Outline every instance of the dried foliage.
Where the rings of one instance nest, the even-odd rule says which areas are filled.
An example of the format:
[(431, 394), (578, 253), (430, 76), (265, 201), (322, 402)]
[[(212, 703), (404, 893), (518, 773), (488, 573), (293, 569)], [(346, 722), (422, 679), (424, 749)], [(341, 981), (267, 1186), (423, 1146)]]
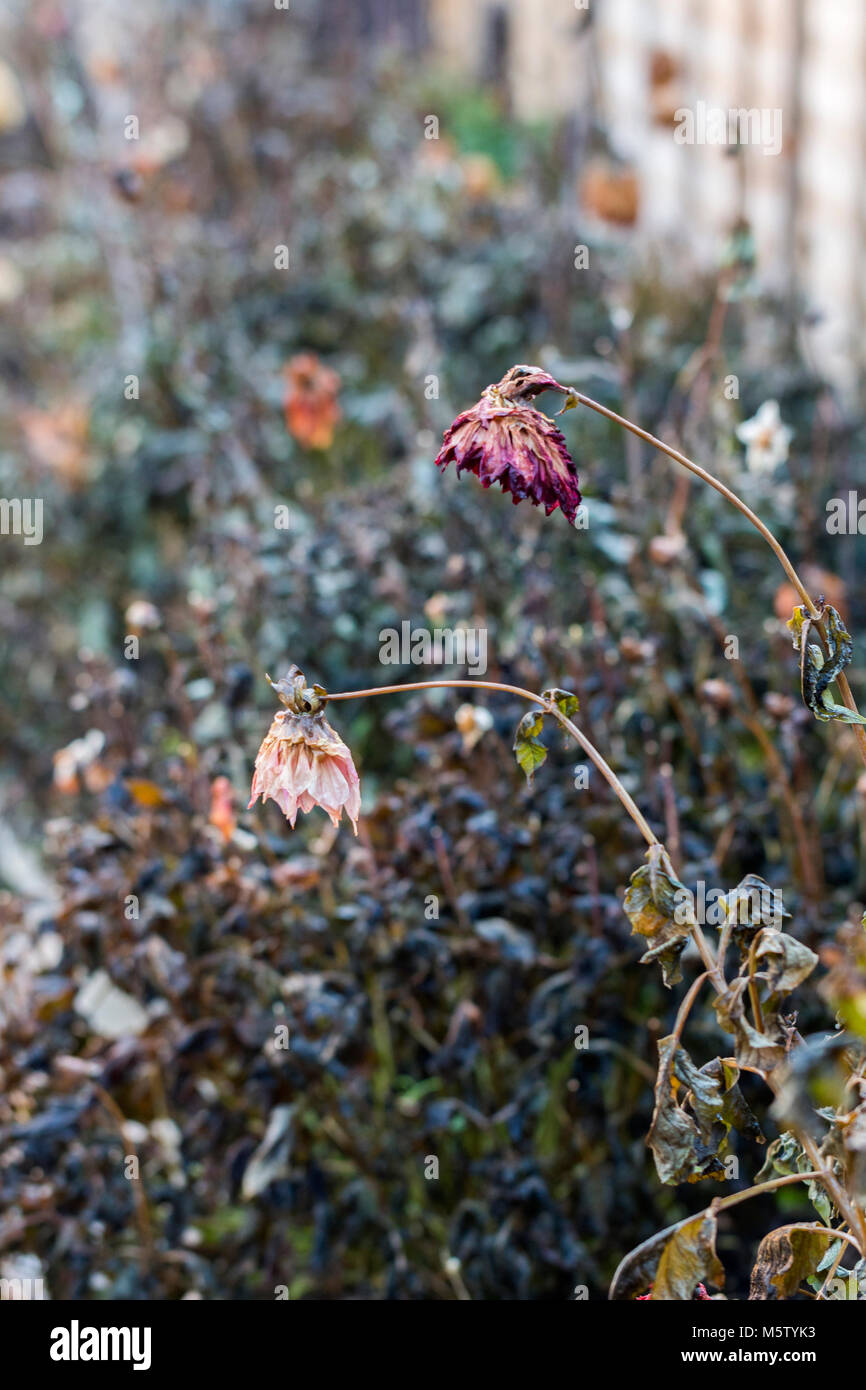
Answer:
[[(0, 492), (45, 498), (44, 544), (3, 546), (0, 832), (0, 1277), (31, 1261), (55, 1298), (204, 1298), (517, 1299), (722, 1297), (844, 1297), (832, 1279), (863, 1273), (850, 1234), (866, 1189), (865, 806), (848, 706), (831, 693), (866, 625), (856, 578), (859, 538), (826, 535), (823, 499), (853, 483), (864, 436), (806, 361), (792, 356), (789, 310), (757, 295), (742, 227), (716, 276), (685, 284), (626, 268), (621, 243), (598, 236), (578, 293), (562, 294), (576, 236), (554, 129), (525, 129), (478, 94), (441, 90), (385, 48), (348, 63), (344, 28), (305, 10), (279, 39), (264, 8), (173, 4), (147, 14), (121, 72), (105, 67), (93, 32), (53, 29), (19, 48), (29, 90), (49, 94), (27, 117), (36, 148), (10, 147), (0, 190), (0, 281), (13, 309), (0, 328)], [(439, 673), (379, 663), (379, 631), (402, 621), (486, 630), (492, 678), (545, 694), (545, 715), (502, 693), (434, 691), (343, 705), (337, 725), (364, 781), (357, 840), (312, 807), (292, 836), (278, 805), (245, 809), (256, 752), (274, 714), (265, 676), (296, 659), (332, 692)], [(587, 410), (568, 411), (560, 428), (514, 392), (453, 429), (458, 411), (525, 358), (671, 437), (744, 491), (835, 602), (794, 621), (804, 703), (799, 701), (777, 576), (758, 536), (709, 489), (675, 490), (667, 461)], [(557, 715), (581, 723), (668, 849), (649, 851), (597, 769), (582, 779)], [(583, 169), (588, 206), (624, 229), (635, 220), (634, 180), (603, 157)], [(785, 473), (745, 464), (735, 431), (773, 399), (785, 417)], [(106, 133), (127, 83), (145, 105), (141, 148), (121, 155)], [(313, 764), (291, 769), (291, 804), (355, 811), (350, 785), (300, 786)], [(539, 507), (521, 506), (433, 467), (440, 437), (447, 457)], [(697, 916), (726, 972), (716, 1003), (699, 948)], [(717, 921), (697, 908), (699, 884), (719, 888)], [(572, 458), (578, 458), (590, 525), (570, 527), (580, 501)], [(443, 112), (441, 141), (422, 137), (429, 109)], [(489, 431), (509, 436), (509, 457), (489, 455)], [(722, 302), (725, 333), (711, 344), (706, 324)], [(742, 403), (720, 390), (730, 372), (743, 382)], [(281, 243), (291, 246), (290, 274), (274, 264)]]

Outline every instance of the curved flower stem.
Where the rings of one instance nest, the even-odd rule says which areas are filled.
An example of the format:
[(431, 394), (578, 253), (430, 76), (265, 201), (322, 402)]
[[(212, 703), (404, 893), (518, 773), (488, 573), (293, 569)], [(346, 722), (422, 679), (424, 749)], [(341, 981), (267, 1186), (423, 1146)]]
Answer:
[[(793, 1184), (797, 1182), (821, 1181), (824, 1176), (823, 1170), (817, 1169), (803, 1173), (787, 1174), (750, 1187), (717, 1200), (716, 1210), (724, 1210), (751, 1198), (787, 1185)], [(853, 1240), (843, 1232), (833, 1232), (855, 1244)]]
[(473, 679), (447, 679), (404, 683), (363, 689), (355, 691), (334, 693), (328, 692), (327, 701), (344, 700), (422, 689), (454, 687), (466, 687), (492, 689), (515, 694), (546, 707), (548, 703), (537, 694), (523, 688), (497, 682), (484, 681)]
[[(826, 634), (818, 610), (789, 557), (774, 534), (754, 511), (731, 489), (711, 473), (682, 453), (641, 427), (590, 397), (572, 388), (570, 399), (592, 410), (629, 431), (685, 468), (720, 493), (755, 527), (770, 547), (799, 597), (826, 645)], [(857, 706), (843, 671), (835, 680), (844, 703), (852, 712), (858, 713)], [(853, 725), (861, 758), (866, 766), (866, 725)]]
[(553, 701), (549, 701), (537, 694), (522, 688), (503, 683), (474, 680), (440, 680), (408, 683), (333, 694), (329, 692), (327, 697), (328, 701), (341, 700), (430, 688), (478, 688), (495, 690), (517, 695), (534, 703), (556, 718), (578, 743), (605, 778), (650, 846), (662, 844), (619, 779), (601, 754), (584, 734), (565, 716), (560, 712)]
[[(614, 789), (644, 835), (651, 847), (658, 846), (667, 863), (671, 876), (676, 878), (674, 867), (664, 846), (653, 833), (629, 795), (603, 758), (570, 719), (566, 716), (551, 702), (547, 707), (549, 712), (576, 740), (584, 749)], [(704, 965), (718, 992), (723, 992), (726, 987), (726, 981), (699, 925), (696, 921), (692, 927), (691, 933)]]
[[(345, 692), (328, 693), (327, 700), (343, 700), (431, 688), (481, 688), (513, 694), (537, 704), (555, 719), (575, 740), (602, 774), (651, 848), (656, 847), (664, 855), (673, 874), (673, 867), (663, 845), (620, 780), (599, 751), (574, 723), (560, 711), (554, 702), (526, 689), (499, 682), (454, 679), (448, 680), (414, 682)], [(726, 983), (699, 925), (695, 924), (692, 930), (693, 937), (706, 969), (719, 993), (725, 989)]]
[(681, 1040), (683, 1029), (689, 1013), (703, 985), (710, 977), (710, 972), (706, 971), (696, 977), (681, 1004), (677, 1014), (673, 1031), (671, 1035), (674, 1047), (678, 1046)]
[[(433, 688), (480, 688), (517, 695), (539, 706), (558, 721), (575, 739), (605, 778), (650, 846), (664, 857), (673, 875), (673, 867), (663, 844), (654, 833), (632, 798), (602, 755), (572, 721), (560, 711), (554, 702), (526, 689), (499, 682), (454, 679), (416, 682), (369, 688), (347, 692), (328, 693), (327, 700), (336, 701)], [(866, 1224), (861, 1210), (848, 1195), (837, 1178), (823, 1163), (816, 1144), (808, 1135), (802, 1134), (801, 1143), (815, 1170), (813, 1177), (821, 1181), (837, 1208), (857, 1235), (858, 1249), (866, 1256)], [(693, 938), (703, 961), (706, 972), (717, 994), (724, 994), (728, 983), (697, 922), (692, 929)], [(788, 1181), (803, 1180), (804, 1175), (797, 1174), (786, 1179), (759, 1185), (765, 1192)], [(733, 1205), (735, 1200), (744, 1200), (747, 1195), (754, 1195), (754, 1188), (745, 1193), (733, 1194), (731, 1198), (722, 1199), (722, 1205)], [(692, 986), (687, 999), (689, 1008), (705, 977), (701, 976)], [(768, 1077), (768, 1084), (775, 1090), (772, 1079)]]

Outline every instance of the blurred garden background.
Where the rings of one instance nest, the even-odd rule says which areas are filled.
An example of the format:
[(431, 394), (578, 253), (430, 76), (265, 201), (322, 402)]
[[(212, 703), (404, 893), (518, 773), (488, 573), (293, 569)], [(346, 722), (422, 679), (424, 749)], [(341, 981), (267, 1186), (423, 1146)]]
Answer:
[[(446, 689), (336, 705), (328, 712), (359, 764), (364, 803), (358, 839), (314, 810), (292, 832), (273, 803), (246, 811), (253, 760), (276, 705), (268, 684), (294, 663), (332, 691), (434, 677), (437, 671), (380, 664), (380, 630), (401, 625), (486, 629), (489, 679), (577, 693), (581, 723), (673, 851), (682, 879), (730, 888), (750, 872), (781, 888), (798, 937), (826, 955), (866, 897), (866, 791), (845, 748), (852, 731), (818, 724), (802, 704), (787, 622), (796, 598), (758, 535), (720, 497), (596, 415), (577, 409), (562, 418), (588, 510), (583, 529), (433, 467), (443, 430), (514, 362), (536, 363), (690, 452), (755, 506), (856, 635), (866, 631), (860, 536), (828, 533), (826, 503), (855, 489), (863, 466), (861, 287), (841, 245), (860, 247), (862, 206), (840, 212), (833, 191), (864, 186), (844, 140), (820, 144), (838, 113), (820, 108), (821, 34), (762, 21), (785, 80), (779, 94), (706, 85), (688, 66), (705, 39), (665, 3), (625, 120), (615, 75), (625, 4), (464, 5), (409, 3), (93, 0), (6, 0), (0, 75), (0, 495), (43, 500), (42, 544), (3, 534), (0, 606), (0, 1276), (41, 1278), (50, 1298), (375, 1299), (569, 1300), (578, 1285), (602, 1299), (619, 1258), (646, 1236), (707, 1204), (714, 1182), (660, 1188), (647, 1150), (657, 1038), (670, 1032), (680, 996), (639, 960), (621, 896), (645, 846), (599, 777), (576, 789), (577, 750), (558, 739), (529, 789), (510, 751), (520, 704)], [(796, 109), (800, 141), (772, 159), (750, 148), (678, 149), (670, 109), (695, 99)], [(803, 1191), (788, 1187), (719, 1222), (729, 1297), (745, 1297), (755, 1244), (780, 1215), (812, 1216)], [(773, 399), (792, 438), (775, 463), (748, 456), (736, 430)], [(660, 163), (701, 157), (703, 175), (682, 175), (659, 221)], [(799, 1001), (801, 1032), (832, 1027), (832, 1009), (812, 992)], [(830, 187), (817, 223), (808, 182), (810, 138)], [(718, 1029), (695, 1023), (692, 1052), (716, 1053)], [(745, 1186), (763, 1161), (752, 1147), (741, 1155)], [(768, 212), (770, 165), (782, 211)]]

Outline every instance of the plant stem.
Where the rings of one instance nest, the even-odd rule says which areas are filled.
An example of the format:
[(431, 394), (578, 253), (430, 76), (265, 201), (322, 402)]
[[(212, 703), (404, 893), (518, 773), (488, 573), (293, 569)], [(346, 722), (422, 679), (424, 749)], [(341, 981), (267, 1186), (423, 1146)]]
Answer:
[[(555, 719), (577, 742), (604, 777), (643, 836), (650, 847), (658, 847), (666, 859), (672, 875), (676, 877), (674, 868), (661, 841), (657, 837), (625, 787), (599, 751), (574, 723), (560, 711), (555, 702), (523, 688), (497, 682), (455, 679), (449, 680), (414, 682), (347, 692), (328, 693), (327, 700), (343, 700), (431, 688), (481, 688), (513, 694), (537, 704)], [(723, 993), (727, 983), (697, 922), (692, 928), (692, 935), (705, 967), (712, 978), (717, 992)]]
[(803, 1173), (787, 1174), (763, 1183), (756, 1184), (748, 1188), (717, 1200), (717, 1210), (727, 1209), (744, 1201), (772, 1190), (798, 1182), (821, 1181), (825, 1175), (821, 1169)]
[(756, 951), (757, 943), (763, 934), (764, 930), (762, 927), (753, 937), (750, 945), (748, 959), (748, 991), (752, 1008), (755, 1027), (760, 1032), (764, 1032), (764, 1024), (759, 995), (754, 976), (757, 962)]
[(333, 694), (329, 693), (327, 697), (328, 701), (341, 700), (430, 688), (479, 688), (505, 692), (519, 696), (536, 704), (554, 717), (573, 737), (602, 774), (650, 846), (660, 842), (628, 792), (602, 755), (573, 722), (561, 713), (553, 701), (546, 700), (537, 694), (522, 688), (503, 683), (475, 680), (441, 680), (408, 683)]
[(679, 1045), (683, 1029), (689, 1013), (703, 985), (710, 975), (708, 970), (695, 978), (678, 1011), (673, 1032), (671, 1036), (675, 1047)]
[[(584, 750), (612, 788), (650, 846), (663, 856), (675, 877), (673, 867), (663, 844), (654, 833), (632, 798), (602, 755), (572, 721), (560, 711), (554, 702), (526, 689), (499, 682), (460, 679), (405, 683), (326, 695), (330, 702), (430, 688), (480, 688), (517, 695), (539, 706), (558, 721)], [(816, 1170), (814, 1176), (822, 1182), (837, 1208), (857, 1234), (857, 1241), (862, 1254), (866, 1255), (866, 1225), (863, 1214), (830, 1170), (824, 1167), (816, 1144), (804, 1133), (800, 1139), (803, 1148)], [(699, 925), (694, 923), (692, 935), (714, 989), (719, 996), (726, 992), (727, 982), (718, 962), (714, 957)], [(692, 998), (702, 980), (692, 985), (688, 998)], [(760, 1185), (765, 1191), (774, 1185), (784, 1185), (780, 1182)], [(723, 1203), (733, 1204), (732, 1199), (722, 1199)], [(768, 1084), (774, 1089), (772, 1078), (768, 1077)], [(743, 1200), (746, 1194), (732, 1194)], [(796, 1175), (796, 1180), (802, 1180), (802, 1175)]]
[[(826, 634), (819, 612), (789, 557), (774, 534), (754, 511), (731, 489), (711, 473), (682, 453), (625, 417), (578, 391), (572, 389), (570, 399), (585, 406), (629, 431), (685, 468), (720, 493), (755, 527), (770, 547), (826, 644)], [(844, 672), (838, 675), (836, 682), (844, 704), (853, 712), (859, 712)], [(854, 724), (854, 729), (861, 758), (866, 766), (866, 726)]]

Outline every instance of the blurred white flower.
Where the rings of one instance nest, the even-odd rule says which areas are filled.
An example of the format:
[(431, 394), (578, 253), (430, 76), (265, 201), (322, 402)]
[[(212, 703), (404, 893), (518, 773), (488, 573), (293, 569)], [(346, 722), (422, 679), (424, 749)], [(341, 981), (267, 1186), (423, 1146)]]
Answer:
[(793, 430), (782, 423), (778, 402), (774, 400), (768, 400), (761, 405), (755, 416), (738, 426), (736, 430), (737, 437), (746, 447), (746, 462), (749, 469), (756, 472), (769, 472), (787, 459)]
[(467, 704), (460, 705), (455, 714), (455, 723), (460, 733), (464, 752), (470, 752), (487, 731), (493, 726), (493, 719), (486, 707)]

